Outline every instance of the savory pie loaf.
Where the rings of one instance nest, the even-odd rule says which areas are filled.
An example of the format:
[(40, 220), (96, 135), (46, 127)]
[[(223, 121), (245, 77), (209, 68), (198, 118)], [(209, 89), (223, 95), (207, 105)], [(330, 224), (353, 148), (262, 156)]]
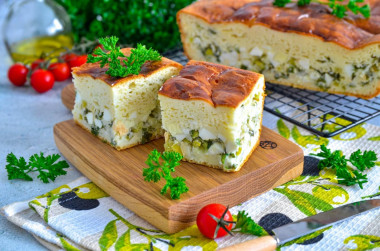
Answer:
[[(99, 63), (88, 63), (73, 69), (74, 84), (76, 91), (75, 105), (73, 111), (74, 120), (78, 124), (114, 147), (119, 150), (148, 142), (159, 137), (162, 137), (164, 132), (161, 127), (161, 119), (160, 108), (157, 96), (158, 90), (165, 81), (173, 76), (178, 74), (182, 66), (175, 62), (165, 58), (159, 61), (148, 61), (143, 65), (139, 75), (130, 75), (124, 78), (116, 78), (105, 74), (109, 67), (100, 68)], [(126, 48), (121, 50), (127, 57), (130, 53), (130, 48)]]
[(181, 70), (179, 75), (166, 81), (159, 91), (158, 96), (161, 105), (162, 125), (165, 130), (165, 151), (177, 151), (182, 154), (184, 160), (221, 169), (228, 172), (238, 171), (249, 157), (258, 144), (260, 135), (263, 107), (265, 94), (264, 93), (265, 84), (263, 75), (249, 71), (207, 62), (191, 61)]
[(350, 14), (345, 19), (340, 19), (330, 14), (331, 10), (327, 6), (313, 3), (305, 7), (299, 7), (295, 4), (288, 4), (289, 8), (280, 8), (273, 6), (273, 0), (209, 0), (198, 1), (178, 12), (177, 21), (180, 28), (182, 41), (185, 53), (190, 59), (213, 62), (264, 73), (266, 81), (296, 87), (341, 94), (351, 95), (368, 99), (374, 97), (380, 93), (380, 1), (376, 0), (367, 1), (371, 7), (371, 16), (368, 20), (361, 16)]

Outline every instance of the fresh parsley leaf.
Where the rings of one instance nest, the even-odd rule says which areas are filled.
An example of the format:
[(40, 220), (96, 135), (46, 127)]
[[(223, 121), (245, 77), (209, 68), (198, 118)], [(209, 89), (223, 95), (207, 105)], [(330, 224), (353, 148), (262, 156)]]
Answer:
[(160, 166), (159, 159), (161, 155), (155, 148), (148, 156), (148, 158), (146, 162), (145, 163), (150, 167), (148, 168), (144, 168), (143, 171), (144, 180), (147, 181), (152, 181), (156, 183), (157, 182), (161, 179), (161, 174), (160, 176), (159, 170)]
[[(342, 151), (335, 151), (333, 152), (324, 145), (321, 145), (321, 152), (310, 155), (321, 157), (318, 166), (321, 169), (328, 168), (335, 169), (337, 178), (339, 184), (343, 184), (349, 186), (353, 185), (358, 184), (361, 189), (363, 189), (363, 184), (368, 182), (367, 175), (362, 173), (365, 169), (369, 169), (374, 166), (377, 159), (376, 153), (373, 151), (366, 151), (362, 154), (361, 150), (357, 150), (351, 154), (349, 160), (343, 155)], [(348, 162), (355, 166), (359, 170), (352, 169), (347, 166)]]
[(287, 6), (285, 5), (292, 2), (291, 1), (291, 0), (275, 0), (273, 3), (274, 6), (283, 7)]
[(268, 234), (264, 229), (264, 228), (257, 224), (244, 210), (238, 212), (237, 219), (236, 223), (234, 227), (231, 231), (234, 232), (238, 232), (246, 234), (251, 234), (257, 236), (261, 236), (268, 235)]
[(6, 169), (8, 173), (8, 180), (19, 179), (27, 180), (28, 181), (32, 181), (33, 179), (27, 174), (29, 169), (29, 167), (26, 162), (24, 158), (22, 157), (21, 156), (19, 160), (13, 153), (11, 153), (7, 155), (6, 160), (8, 164), (6, 165)]
[(53, 182), (57, 176), (63, 175), (67, 173), (64, 169), (69, 167), (68, 163), (65, 160), (57, 162), (60, 157), (58, 154), (49, 155), (45, 157), (41, 151), (40, 155), (36, 154), (32, 155), (29, 159), (28, 164), (22, 156), (19, 160), (13, 153), (7, 154), (7, 162), (6, 169), (8, 173), (8, 180), (17, 179), (21, 179), (29, 181), (34, 180), (27, 173), (34, 172), (39, 172), (38, 178), (45, 183), (49, 183), (49, 179)]
[[(148, 165), (148, 168), (144, 168), (143, 171), (144, 180), (147, 181), (159, 182), (163, 177), (166, 181), (166, 183), (162, 189), (160, 194), (165, 195), (170, 189), (170, 195), (172, 199), (179, 199), (181, 194), (185, 193), (189, 190), (185, 182), (187, 180), (182, 177), (177, 177), (173, 178), (170, 173), (175, 172), (175, 167), (180, 165), (179, 161), (182, 159), (182, 155), (176, 152), (165, 152), (161, 154), (155, 148), (148, 156), (148, 158), (145, 163)], [(162, 161), (160, 164), (160, 158), (161, 157)]]
[(161, 60), (162, 56), (156, 51), (151, 48), (147, 49), (146, 49), (145, 45), (139, 44), (137, 44), (137, 48), (131, 50), (131, 54), (129, 56), (124, 62), (127, 67), (127, 73), (125, 74), (129, 75), (132, 74), (137, 75), (139, 74), (142, 66), (146, 61), (157, 61)]
[(318, 168), (320, 169), (327, 168), (325, 167), (330, 168), (343, 167), (343, 168), (347, 166), (347, 161), (345, 160), (345, 156), (343, 155), (341, 151), (335, 151), (333, 152), (324, 145), (321, 145), (321, 152), (317, 154), (311, 154), (313, 155), (324, 158), (325, 159), (320, 160), (318, 164)]
[(163, 152), (162, 156), (160, 157), (166, 162), (164, 162), (170, 170), (171, 172), (175, 172), (175, 167), (180, 165), (179, 161), (183, 158), (181, 154), (177, 152), (171, 151), (173, 152)]
[(49, 183), (49, 179), (53, 182), (57, 177), (61, 175), (65, 175), (67, 173), (64, 169), (69, 167), (68, 163), (67, 162), (63, 160), (64, 161), (55, 162), (61, 157), (57, 154), (49, 155), (45, 157), (43, 153), (41, 151), (40, 155), (36, 154), (32, 155), (29, 160), (29, 166), (34, 170), (39, 172), (39, 175), (37, 177), (45, 183)]
[(369, 18), (371, 15), (371, 13), (370, 6), (367, 4), (363, 6), (358, 9), (358, 10), (365, 18)]
[(358, 3), (362, 3), (365, 1), (361, 0), (351, 0), (346, 4), (342, 3), (343, 0), (329, 0), (328, 2), (324, 1), (314, 0), (274, 0), (273, 5), (275, 6), (282, 7), (286, 7), (287, 3), (297, 2), (298, 7), (299, 6), (305, 6), (311, 3), (312, 2), (327, 5), (331, 8), (332, 12), (331, 14), (337, 16), (338, 18), (342, 18), (346, 16), (347, 16), (347, 11), (351, 11), (355, 14), (361, 13), (365, 18), (369, 18), (371, 14), (370, 13), (370, 7), (368, 4), (361, 6), (358, 5)]
[(304, 6), (310, 4), (311, 0), (298, 0), (297, 5), (300, 6)]
[(335, 3), (331, 3), (333, 4), (330, 4), (330, 6), (332, 10), (332, 14), (338, 17), (338, 18), (342, 18), (346, 16), (347, 15), (346, 12), (346, 6)]
[(377, 156), (375, 152), (373, 151), (364, 151), (363, 155), (362, 153), (361, 155), (361, 150), (357, 150), (357, 151), (351, 154), (350, 157), (349, 161), (356, 167), (361, 171), (364, 171), (366, 168), (369, 169), (375, 166), (375, 161), (377, 160)]
[(170, 176), (168, 177), (164, 177), (167, 181), (167, 182), (163, 188), (162, 187), (161, 194), (164, 195), (170, 188), (170, 195), (172, 199), (179, 199), (181, 194), (187, 192), (188, 190), (188, 188), (185, 182), (187, 180), (182, 177), (169, 178)]
[(100, 48), (96, 49), (93, 54), (89, 54), (87, 61), (89, 63), (93, 63), (100, 62), (100, 67), (104, 67), (108, 64), (109, 69), (105, 73), (113, 77), (125, 77), (132, 74), (137, 75), (140, 73), (142, 65), (147, 61), (158, 61), (162, 58), (160, 54), (156, 51), (151, 48), (147, 49), (144, 45), (138, 44), (136, 49), (131, 49), (131, 54), (127, 57), (121, 52), (120, 47), (116, 46), (119, 39), (114, 36), (109, 37), (100, 38), (98, 42), (104, 46), (105, 52)]
[(89, 54), (87, 60), (88, 63), (93, 63), (100, 62), (100, 67), (102, 68), (108, 64), (109, 68), (105, 73), (109, 75), (115, 77), (126, 77), (126, 67), (122, 66), (119, 58), (125, 57), (125, 55), (120, 51), (120, 47), (116, 46), (117, 42), (118, 42), (118, 38), (114, 36), (110, 36), (112, 37), (99, 38), (99, 43), (103, 45), (105, 52), (100, 47), (95, 50), (93, 54)]

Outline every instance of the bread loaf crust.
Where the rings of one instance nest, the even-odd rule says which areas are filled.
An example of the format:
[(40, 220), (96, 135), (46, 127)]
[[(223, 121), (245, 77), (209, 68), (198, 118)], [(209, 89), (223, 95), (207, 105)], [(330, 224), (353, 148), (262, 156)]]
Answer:
[(273, 6), (273, 0), (237, 0), (233, 1), (225, 0), (210, 0), (206, 1), (198, 1), (187, 7), (181, 10), (177, 14), (177, 23), (180, 24), (181, 13), (185, 13), (196, 16), (209, 23), (242, 23), (250, 27), (254, 25), (262, 25), (278, 31), (298, 33), (302, 35), (316, 37), (324, 41), (333, 42), (345, 48), (353, 50), (362, 48), (369, 45), (380, 43), (380, 1), (370, 0), (365, 1), (371, 6), (371, 17), (366, 19), (361, 16), (348, 13), (348, 16), (342, 19), (332, 15), (330, 10), (327, 6), (313, 3), (303, 7), (299, 7), (294, 3), (287, 5), (287, 8), (281, 8)]
[(191, 60), (180, 72), (179, 76), (174, 77), (166, 81), (159, 92), (160, 95), (164, 95), (175, 99), (192, 100), (203, 100), (216, 107), (217, 106), (238, 107), (243, 100), (250, 95), (259, 78), (263, 77), (261, 74), (249, 71), (207, 62), (203, 62)]

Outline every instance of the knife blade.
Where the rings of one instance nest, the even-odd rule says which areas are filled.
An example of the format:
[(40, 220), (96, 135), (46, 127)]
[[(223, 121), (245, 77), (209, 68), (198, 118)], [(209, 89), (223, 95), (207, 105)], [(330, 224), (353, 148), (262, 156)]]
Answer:
[(262, 237), (222, 249), (223, 251), (242, 250), (273, 250), (280, 245), (295, 239), (332, 225), (354, 217), (363, 213), (380, 207), (380, 199), (372, 199), (370, 200), (360, 201), (344, 205), (325, 212), (320, 213), (279, 227), (272, 230), (274, 235)]

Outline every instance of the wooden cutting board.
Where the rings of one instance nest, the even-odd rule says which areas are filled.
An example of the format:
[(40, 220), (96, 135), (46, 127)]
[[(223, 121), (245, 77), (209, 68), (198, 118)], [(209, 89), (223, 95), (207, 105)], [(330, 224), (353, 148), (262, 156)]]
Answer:
[(54, 130), (55, 141), (58, 148), (68, 161), (77, 168), (86, 176), (110, 195), (116, 200), (156, 227), (168, 233), (174, 233), (194, 224), (198, 211), (204, 206), (211, 203), (220, 203), (232, 207), (301, 175), (303, 168), (303, 151), (295, 144), (269, 129), (264, 127), (262, 131), (260, 146), (256, 149), (240, 171), (235, 173), (225, 173), (219, 170), (191, 163), (183, 162), (176, 169), (175, 175), (184, 177), (189, 188), (189, 192), (183, 194), (179, 200), (171, 200), (169, 195), (161, 196), (160, 191), (164, 184), (164, 180), (157, 183), (150, 183), (143, 180), (142, 169), (146, 167), (145, 161), (152, 150), (164, 151), (162, 139), (121, 151), (117, 151), (80, 127), (72, 119), (55, 125)]

